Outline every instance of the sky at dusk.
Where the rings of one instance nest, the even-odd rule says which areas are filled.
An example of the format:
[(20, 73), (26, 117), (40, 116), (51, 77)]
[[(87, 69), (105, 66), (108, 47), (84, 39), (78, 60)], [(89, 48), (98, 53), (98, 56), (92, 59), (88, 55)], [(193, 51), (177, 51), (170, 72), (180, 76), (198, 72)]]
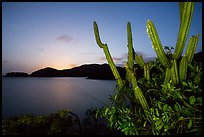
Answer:
[[(163, 46), (166, 45), (175, 47), (180, 24), (179, 9), (179, 3), (175, 2), (102, 2), (55, 2), (51, 3), (43, 2), (2, 2), (2, 75), (4, 75), (8, 72), (23, 72), (30, 73), (39, 69), (47, 67), (52, 67), (60, 70), (82, 65), (95, 63), (100, 64), (107, 63), (102, 49), (96, 44), (93, 28), (93, 22), (96, 21), (98, 25), (102, 42), (107, 43), (111, 54), (116, 64), (123, 64), (127, 59), (127, 22), (131, 23), (133, 42), (134, 49), (138, 54), (142, 54), (145, 60), (156, 57), (156, 53), (151, 45), (151, 41), (146, 32), (146, 23), (149, 18), (154, 24), (156, 28)], [(195, 2), (194, 12), (186, 45), (190, 37), (196, 34), (200, 34), (200, 36), (196, 52), (202, 51), (202, 2)]]

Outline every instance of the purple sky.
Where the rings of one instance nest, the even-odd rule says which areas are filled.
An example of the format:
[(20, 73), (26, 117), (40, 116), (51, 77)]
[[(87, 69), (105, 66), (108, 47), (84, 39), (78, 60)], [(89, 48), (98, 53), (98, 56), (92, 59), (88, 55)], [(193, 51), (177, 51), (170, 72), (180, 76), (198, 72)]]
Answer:
[[(154, 49), (152, 49), (151, 42), (146, 31), (146, 23), (149, 18), (155, 25), (162, 44), (175, 47), (179, 28), (179, 4), (176, 2), (107, 2), (73, 2), (61, 3), (56, 2), (52, 3), (41, 2), (37, 3), (29, 2), (2, 2), (2, 75), (4, 75), (8, 72), (17, 71), (29, 73), (42, 68), (51, 67), (61, 70), (84, 64), (98, 63), (99, 64), (106, 63), (105, 56), (102, 49), (98, 47), (94, 38), (93, 26), (93, 22), (96, 21), (98, 25), (102, 42), (107, 44), (116, 64), (123, 64), (127, 59), (127, 34), (126, 30), (127, 22), (130, 21), (132, 29), (134, 49), (146, 59), (152, 58), (156, 56)], [(199, 32), (200, 36), (196, 52), (202, 51), (202, 2), (196, 2), (188, 39)]]

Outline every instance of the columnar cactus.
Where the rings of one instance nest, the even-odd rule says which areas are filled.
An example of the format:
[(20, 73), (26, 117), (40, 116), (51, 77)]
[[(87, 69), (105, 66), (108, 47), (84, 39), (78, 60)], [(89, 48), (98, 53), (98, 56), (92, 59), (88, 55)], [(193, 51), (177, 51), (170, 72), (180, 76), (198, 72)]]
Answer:
[(193, 14), (194, 8), (194, 3), (192, 2), (182, 2), (184, 3), (180, 3), (180, 27), (177, 40), (175, 51), (173, 55), (174, 60), (175, 59), (178, 59), (181, 55), (185, 46), (186, 41), (190, 27), (191, 22)]
[[(133, 53), (132, 38), (131, 29), (131, 25), (128, 21), (127, 27), (128, 37), (128, 61), (126, 69), (126, 77), (129, 82), (131, 82), (134, 90), (134, 95), (135, 93), (136, 98), (138, 98), (144, 110), (148, 110), (149, 108), (149, 107), (145, 98), (140, 88), (138, 87), (136, 78), (133, 71), (133, 64), (134, 62), (133, 57), (134, 51)], [(121, 89), (124, 85), (123, 82), (120, 76), (112, 59), (108, 49), (107, 44), (103, 44), (100, 39), (97, 23), (95, 21), (94, 24), (94, 32), (96, 40), (97, 43), (100, 48), (103, 48), (105, 54), (109, 64), (111, 68), (119, 86)]]
[[(193, 58), (194, 53), (198, 42), (199, 35), (192, 36), (188, 44), (187, 50), (185, 54), (179, 62), (179, 59), (184, 49), (189, 30), (192, 17), (194, 8), (194, 3), (190, 2), (180, 3), (180, 27), (177, 41), (175, 50), (173, 54), (172, 58), (169, 58), (164, 51), (162, 44), (157, 33), (156, 28), (151, 20), (147, 20), (147, 32), (152, 42), (152, 46), (156, 52), (159, 60), (166, 70), (163, 85), (167, 85), (172, 81), (173, 84), (179, 84), (179, 82), (186, 82), (188, 64), (190, 64)], [(150, 82), (150, 70), (152, 67), (150, 63), (145, 63), (141, 55), (139, 57), (136, 53), (133, 48), (132, 36), (131, 29), (131, 25), (129, 21), (127, 24), (128, 47), (128, 61), (125, 67), (126, 69), (126, 80), (131, 84), (130, 88), (133, 90), (135, 98), (138, 99), (146, 115), (147, 114), (150, 112), (149, 106), (141, 89), (138, 84), (135, 74), (134, 69), (134, 59), (144, 70), (144, 77)], [(98, 27), (94, 20), (94, 32), (97, 44), (101, 48), (103, 48), (106, 57), (120, 89), (126, 86), (123, 82), (117, 70), (109, 51), (107, 44), (103, 44), (100, 39)], [(148, 116), (151, 122), (154, 126), (154, 121), (152, 121), (152, 118), (149, 114)], [(181, 95), (178, 93), (180, 99), (182, 99)]]
[[(186, 78), (187, 68), (185, 68), (186, 65), (183, 66), (182, 64), (186, 63), (185, 59), (183, 59), (178, 68), (178, 60), (182, 53), (185, 46), (186, 41), (190, 27), (192, 17), (194, 8), (194, 3), (192, 2), (183, 2), (185, 3), (180, 3), (180, 27), (179, 31), (178, 38), (175, 50), (173, 54), (173, 59), (170, 59), (170, 60), (166, 57), (160, 41), (155, 27), (152, 21), (148, 20), (147, 23), (147, 31), (150, 38), (152, 42), (152, 45), (157, 54), (158, 57), (161, 62), (166, 68), (166, 76), (164, 84), (166, 84), (171, 80), (175, 84), (179, 84), (179, 79), (181, 83), (182, 82), (185, 81)], [(196, 35), (191, 37), (191, 38), (189, 42), (187, 50), (185, 55), (188, 61), (187, 64), (190, 64), (193, 58), (194, 53), (198, 42), (199, 35), (198, 34)], [(169, 73), (170, 73), (168, 68), (171, 68), (171, 79), (170, 77)], [(184, 74), (185, 72), (185, 76)], [(180, 77), (181, 75), (181, 79)]]

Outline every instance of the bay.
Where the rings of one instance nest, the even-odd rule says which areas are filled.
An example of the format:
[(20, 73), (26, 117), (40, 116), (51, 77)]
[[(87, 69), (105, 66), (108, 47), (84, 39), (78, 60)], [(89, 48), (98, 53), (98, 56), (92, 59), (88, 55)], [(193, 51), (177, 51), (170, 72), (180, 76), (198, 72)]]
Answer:
[(116, 85), (116, 80), (97, 80), (87, 79), (79, 77), (54, 77), (50, 78), (28, 77), (2, 77), (2, 116), (5, 117), (15, 116), (27, 114), (42, 115), (46, 115), (60, 111), (64, 109), (68, 109), (72, 112), (76, 114), (82, 119), (85, 117), (85, 113), (88, 109), (97, 107), (99, 108), (103, 106), (108, 105), (111, 103), (109, 98), (114, 92)]

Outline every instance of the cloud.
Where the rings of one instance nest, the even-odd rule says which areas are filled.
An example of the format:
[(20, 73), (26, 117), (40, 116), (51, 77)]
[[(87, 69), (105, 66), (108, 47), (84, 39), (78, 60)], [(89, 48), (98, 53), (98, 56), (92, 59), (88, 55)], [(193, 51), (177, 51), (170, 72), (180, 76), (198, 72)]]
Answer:
[[(124, 54), (123, 54), (119, 57), (112, 57), (113, 61), (118, 63), (119, 62), (124, 62), (124, 59), (126, 59), (126, 55)], [(102, 61), (106, 61), (106, 57), (99, 57), (99, 60)]]
[(73, 41), (75, 39), (73, 37), (65, 34), (63, 35), (62, 35), (56, 38), (56, 41), (69, 42)]
[[(114, 62), (116, 62), (114, 63), (118, 65), (116, 66), (123, 66), (126, 61), (127, 63), (128, 53), (125, 53), (123, 54), (119, 57), (112, 57)], [(144, 60), (144, 62), (147, 62), (154, 59), (155, 57), (149, 55), (145, 53), (139, 51), (135, 52), (138, 53), (136, 54), (140, 56), (141, 54)], [(102, 61), (106, 61), (106, 58), (104, 57), (99, 57), (98, 60)]]
[(4, 65), (5, 64), (8, 63), (8, 60), (3, 60)]

